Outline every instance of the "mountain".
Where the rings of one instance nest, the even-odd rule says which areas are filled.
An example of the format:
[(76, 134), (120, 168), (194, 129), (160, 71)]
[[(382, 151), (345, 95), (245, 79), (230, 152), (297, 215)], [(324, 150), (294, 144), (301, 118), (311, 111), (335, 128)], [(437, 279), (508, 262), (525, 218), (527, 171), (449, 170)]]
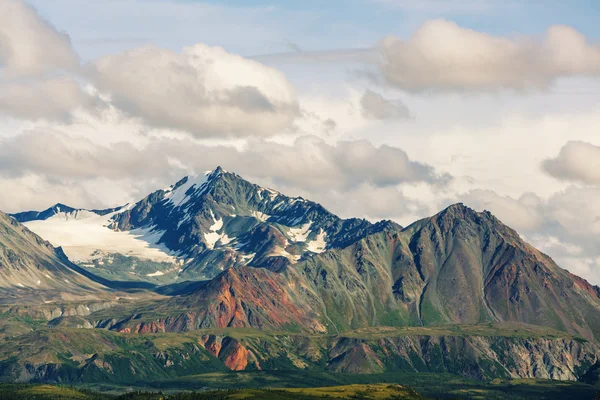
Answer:
[(479, 213), (458, 203), (432, 217), (417, 222), (404, 229), (392, 225), (370, 234), (343, 248), (334, 248), (282, 266), (276, 270), (252, 267), (236, 267), (223, 272), (207, 283), (188, 287), (172, 300), (107, 315), (106, 311), (90, 316), (99, 320), (111, 319), (110, 328), (121, 331), (181, 332), (202, 328), (248, 327), (260, 329), (301, 331), (309, 333), (340, 332), (368, 327), (395, 326), (433, 326), (449, 324), (521, 323), (550, 328), (593, 340), (600, 336), (600, 297), (598, 288), (560, 268), (548, 257), (527, 244), (513, 231), (488, 212)]
[(113, 209), (96, 210), (76, 209), (60, 203), (59, 203), (43, 211), (29, 211), (12, 214), (10, 215), (19, 222), (23, 223), (36, 220), (46, 220), (57, 215), (68, 215), (76, 218), (78, 214), (88, 212), (99, 215), (105, 215), (119, 210), (122, 207), (112, 208)]
[(50, 243), (39, 237), (10, 216), (0, 212), (0, 302), (5, 303), (11, 299), (29, 297), (48, 300), (60, 298), (72, 300), (78, 298), (92, 297), (107, 290), (104, 286), (91, 280), (74, 270), (72, 265), (65, 256), (61, 249), (54, 248)]
[(558, 329), (592, 339), (600, 336), (600, 297), (598, 288), (560, 268), (550, 258), (523, 241), (516, 232), (505, 225), (488, 212), (479, 213), (461, 204), (456, 204), (432, 217), (419, 221), (400, 231), (392, 230), (371, 235), (342, 250), (320, 255), (300, 266), (309, 284), (330, 307), (329, 317), (341, 328), (356, 328), (367, 325), (398, 325), (431, 326), (445, 324), (479, 324), (493, 322), (519, 322)]
[(162, 283), (213, 278), (226, 268), (244, 265), (251, 265), (276, 270), (332, 248), (342, 248), (369, 234), (395, 224), (390, 221), (373, 224), (363, 219), (342, 220), (318, 204), (301, 198), (292, 198), (270, 189), (264, 189), (220, 168), (195, 177), (186, 177), (170, 187), (153, 193), (136, 203), (113, 209), (101, 210), (76, 209), (59, 204), (43, 212), (23, 212), (13, 216), (54, 243), (62, 246), (69, 257), (85, 268), (106, 278), (134, 278)]
[[(4, 239), (24, 236), (39, 246), (11, 244), (10, 249), (27, 249), (27, 256), (36, 257), (40, 246), (49, 262), (37, 257), (25, 265), (9, 255), (3, 266), (11, 283), (0, 311), (9, 316), (0, 320), (1, 355), (0, 376), (31, 380), (74, 382), (108, 381), (126, 383), (149, 379), (163, 379), (228, 370), (315, 371), (319, 373), (364, 374), (410, 371), (460, 374), (481, 379), (527, 377), (577, 380), (587, 374), (593, 379), (600, 357), (600, 289), (563, 269), (487, 211), (478, 212), (460, 203), (405, 227), (391, 222), (339, 218), (318, 204), (305, 199), (289, 197), (251, 183), (220, 168), (199, 176), (185, 178), (134, 203), (108, 210), (84, 210), (59, 205), (45, 211), (16, 214), (31, 230), (45, 235), (79, 265), (6, 215), (4, 219), (21, 234), (6, 234)], [(134, 296), (78, 311), (79, 304), (64, 298), (61, 304), (22, 307), (13, 295), (38, 281), (26, 278), (40, 268), (50, 269), (50, 260), (65, 284), (74, 280), (59, 274), (75, 274), (83, 292), (98, 282), (108, 288), (133, 287)], [(99, 343), (90, 345), (83, 339), (80, 329), (89, 329)], [(30, 352), (22, 353), (23, 343), (31, 343)]]
[[(207, 285), (183, 286), (187, 290), (173, 289), (178, 298), (154, 306), (161, 318), (141, 322), (159, 324), (165, 330), (188, 330), (203, 327), (243, 327), (302, 330), (312, 332), (336, 332), (373, 326), (430, 326), (444, 324), (477, 324), (493, 322), (516, 322), (548, 327), (589, 338), (600, 335), (600, 290), (557, 266), (551, 259), (523, 241), (518, 234), (488, 212), (479, 213), (461, 204), (451, 206), (434, 216), (416, 222), (405, 228), (386, 220), (375, 224), (360, 219), (341, 219), (318, 204), (301, 198), (293, 198), (248, 182), (237, 175), (218, 168), (200, 176), (184, 178), (169, 188), (156, 191), (138, 202), (114, 209), (95, 211), (58, 206), (44, 212), (18, 214), (33, 229), (51, 228), (53, 240), (60, 242), (62, 233), (67, 232), (80, 243), (60, 243), (72, 255), (82, 248), (89, 252), (104, 247), (113, 249), (93, 265), (80, 263), (88, 272), (107, 277), (106, 271), (117, 270), (121, 277), (134, 277), (144, 271), (142, 278), (168, 278), (167, 282), (212, 279)], [(165, 256), (161, 265), (157, 259), (146, 265), (139, 259), (149, 254)], [(129, 317), (127, 309), (117, 320), (121, 329)], [(91, 243), (79, 246), (84, 239)]]

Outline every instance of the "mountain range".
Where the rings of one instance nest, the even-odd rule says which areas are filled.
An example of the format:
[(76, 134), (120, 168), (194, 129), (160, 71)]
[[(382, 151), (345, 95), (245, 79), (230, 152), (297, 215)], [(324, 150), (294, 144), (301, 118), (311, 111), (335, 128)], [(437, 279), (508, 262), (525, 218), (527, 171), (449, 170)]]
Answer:
[[(594, 368), (600, 354), (600, 289), (563, 269), (487, 211), (477, 212), (462, 204), (454, 204), (439, 213), (404, 227), (390, 221), (370, 222), (363, 219), (341, 219), (314, 202), (257, 186), (232, 173), (219, 168), (198, 176), (187, 177), (136, 202), (105, 210), (79, 209), (59, 204), (41, 212), (29, 211), (8, 216), (0, 213), (0, 266), (4, 344), (0, 345), (0, 376), (5, 379), (74, 382), (109, 381), (127, 382), (171, 378), (221, 370), (313, 370), (346, 373), (382, 373), (392, 371), (449, 372), (478, 378), (517, 377), (579, 379)], [(98, 344), (80, 343), (83, 328), (92, 332)], [(129, 371), (125, 376), (116, 371), (124, 368)]]

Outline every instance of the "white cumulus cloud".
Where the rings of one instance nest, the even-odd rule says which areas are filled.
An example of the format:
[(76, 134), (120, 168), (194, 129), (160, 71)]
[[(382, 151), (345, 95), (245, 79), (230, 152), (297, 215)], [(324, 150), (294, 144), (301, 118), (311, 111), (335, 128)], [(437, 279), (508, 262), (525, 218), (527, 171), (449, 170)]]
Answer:
[(185, 130), (198, 137), (269, 135), (276, 134), (288, 127), (299, 112), (294, 89), (281, 72), (257, 62), (229, 53), (218, 47), (196, 44), (179, 53), (156, 47), (148, 46), (101, 58), (91, 65), (89, 76), (100, 91), (109, 95), (113, 104), (129, 114), (155, 126)]
[(556, 157), (545, 160), (542, 164), (543, 169), (548, 173), (557, 179), (569, 181), (576, 181), (591, 184), (600, 184), (600, 146), (596, 146), (586, 142), (580, 141), (569, 141), (560, 151)]
[(570, 27), (561, 25), (551, 26), (541, 40), (535, 37), (501, 37), (460, 27), (455, 22), (440, 19), (426, 21), (408, 40), (393, 36), (386, 37), (380, 44), (382, 56), (381, 69), (388, 82), (404, 90), (413, 92), (430, 91), (470, 90), (474, 91), (495, 90), (502, 88), (522, 90), (546, 88), (558, 78), (572, 76), (600, 76), (600, 45), (587, 42), (584, 35)]

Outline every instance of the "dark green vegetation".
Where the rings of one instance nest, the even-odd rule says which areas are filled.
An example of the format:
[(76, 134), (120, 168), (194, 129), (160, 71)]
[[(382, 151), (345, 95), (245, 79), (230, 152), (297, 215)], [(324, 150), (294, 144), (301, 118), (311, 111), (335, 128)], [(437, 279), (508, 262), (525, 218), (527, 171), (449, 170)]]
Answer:
[(109, 399), (118, 400), (231, 400), (235, 399), (260, 400), (308, 400), (328, 398), (333, 399), (366, 399), (415, 400), (425, 400), (426, 398), (409, 388), (400, 385), (380, 384), (372, 385), (353, 385), (321, 388), (301, 389), (248, 389), (215, 391), (168, 393), (143, 391), (130, 391), (125, 394), (114, 395), (67, 387), (44, 385), (0, 385), (0, 398), (4, 400), (52, 400), (56, 399), (91, 400)]
[[(187, 382), (188, 389), (178, 392), (166, 389), (103, 387), (98, 388), (111, 391), (100, 392), (96, 390), (61, 386), (41, 385), (0, 385), (0, 398), (4, 400), (56, 400), (60, 399), (87, 400), (109, 399), (116, 400), (232, 400), (236, 399), (257, 400), (306, 400), (327, 399), (404, 400), (449, 399), (499, 399), (518, 400), (533, 399), (558, 400), (569, 399), (592, 400), (597, 399), (600, 392), (593, 387), (582, 383), (535, 380), (496, 380), (487, 383), (441, 374), (410, 374), (363, 376), (334, 376), (324, 377), (321, 381), (336, 382), (323, 387), (289, 388), (260, 388), (263, 379), (248, 379), (248, 375), (259, 375), (251, 373), (230, 373), (218, 376), (214, 375), (209, 377), (197, 376)], [(236, 380), (235, 376), (245, 376), (243, 380), (249, 387), (237, 389), (235, 386), (216, 390), (211, 383), (221, 379), (228, 383)], [(289, 378), (282, 375), (272, 378), (284, 383)], [(370, 383), (378, 380), (385, 383)], [(400, 380), (402, 384), (392, 383)]]
[[(220, 377), (211, 385), (218, 388), (251, 385), (256, 379), (259, 387), (297, 386), (301, 385), (318, 386), (355, 381), (339, 382), (337, 375), (342, 374), (373, 376), (389, 374), (420, 373), (450, 373), (487, 381), (497, 378), (536, 377), (559, 379), (576, 379), (594, 367), (598, 348), (595, 344), (564, 333), (532, 326), (464, 326), (385, 328), (354, 331), (339, 335), (272, 332), (243, 328), (215, 328), (183, 333), (157, 333), (135, 334), (118, 333), (100, 329), (46, 328), (41, 321), (8, 316), (6, 325), (14, 328), (5, 332), (0, 349), (0, 381), (53, 382), (76, 384), (95, 383), (118, 385), (157, 383), (171, 389), (184, 387), (198, 375)], [(246, 383), (241, 375), (218, 375), (232, 371), (261, 371)], [(269, 380), (271, 376), (283, 376), (289, 372), (296, 381)]]

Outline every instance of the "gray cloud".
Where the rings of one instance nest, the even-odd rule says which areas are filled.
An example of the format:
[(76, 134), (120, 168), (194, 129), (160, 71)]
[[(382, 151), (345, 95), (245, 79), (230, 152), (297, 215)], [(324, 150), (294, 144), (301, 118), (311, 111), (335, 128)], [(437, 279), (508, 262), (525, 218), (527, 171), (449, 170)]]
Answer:
[(161, 177), (172, 179), (188, 171), (200, 172), (219, 165), (259, 179), (269, 179), (281, 186), (301, 187), (313, 190), (329, 188), (344, 189), (365, 183), (380, 187), (391, 186), (407, 182), (426, 182), (434, 184), (446, 184), (450, 176), (438, 175), (431, 166), (410, 160), (403, 150), (388, 146), (375, 147), (367, 141), (342, 141), (332, 145), (314, 136), (299, 137), (291, 146), (263, 140), (252, 140), (243, 152), (231, 146), (207, 146), (190, 140), (162, 139), (152, 140), (146, 147), (138, 148), (127, 142), (115, 143), (109, 146), (101, 146), (81, 137), (72, 137), (58, 132), (34, 130), (17, 136), (7, 138), (0, 142), (0, 175), (12, 177), (22, 176), (29, 173), (45, 175), (52, 179), (128, 178), (147, 179)]
[(152, 139), (142, 148), (125, 142), (102, 146), (80, 137), (72, 137), (61, 133), (36, 130), (2, 140), (0, 144), (0, 182), (24, 182), (32, 177), (44, 182), (44, 196), (33, 198), (34, 190), (18, 191), (8, 199), (0, 197), (0, 206), (15, 211), (18, 205), (27, 205), (31, 208), (43, 208), (49, 206), (49, 199), (59, 198), (67, 186), (79, 187), (81, 192), (66, 191), (60, 202), (82, 201), (75, 206), (89, 207), (110, 206), (138, 199), (156, 189), (168, 186), (185, 175), (202, 172), (219, 165), (249, 180), (294, 196), (302, 196), (319, 202), (345, 217), (355, 216), (372, 218), (399, 217), (422, 207), (418, 200), (405, 197), (397, 185), (420, 183), (441, 187), (448, 183), (450, 176), (437, 174), (433, 167), (411, 160), (403, 150), (388, 146), (376, 147), (366, 141), (343, 141), (331, 144), (313, 136), (300, 137), (294, 143), (287, 145), (259, 139), (249, 141), (244, 151), (228, 146), (208, 146), (189, 139)]
[(0, 112), (15, 118), (35, 120), (39, 119), (65, 121), (70, 119), (73, 110), (84, 108), (90, 108), (99, 103), (99, 99), (83, 90), (79, 82), (71, 78), (57, 78), (40, 79), (33, 82), (19, 83), (4, 83), (0, 80)]
[(369, 89), (367, 89), (361, 98), (360, 103), (362, 108), (362, 112), (365, 118), (381, 120), (407, 119), (411, 117), (410, 111), (408, 109), (402, 102), (398, 101), (393, 102), (385, 98), (380, 94)]
[(187, 131), (198, 137), (238, 136), (266, 136), (276, 134), (289, 127), (299, 113), (294, 89), (280, 71), (227, 52), (220, 48), (197, 44), (178, 53), (156, 47), (148, 46), (115, 55), (104, 57), (89, 65), (89, 77), (99, 90), (109, 95), (113, 104), (129, 114), (151, 125)]
[(100, 146), (86, 138), (69, 136), (59, 132), (36, 129), (0, 141), (0, 175), (7, 177), (22, 177), (30, 174), (41, 175), (55, 181), (83, 181), (88, 179), (103, 178), (117, 179), (122, 178), (150, 178), (154, 175), (159, 177), (164, 170), (170, 167), (166, 156), (161, 156), (158, 148), (148, 152), (140, 150), (128, 142), (115, 143), (109, 146)]
[(506, 196), (501, 196), (490, 190), (475, 189), (460, 196), (460, 200), (472, 207), (479, 210), (490, 210), (506, 224), (520, 232), (533, 232), (540, 228), (543, 222), (543, 217), (539, 208), (542, 204), (542, 199), (533, 193), (527, 193), (516, 199)]
[(576, 181), (591, 184), (600, 184), (600, 147), (581, 141), (570, 141), (562, 148), (556, 157), (546, 160), (542, 164), (543, 170), (552, 176), (558, 179), (568, 181)]
[(542, 40), (531, 37), (512, 38), (495, 36), (460, 27), (455, 23), (440, 19), (427, 21), (407, 40), (392, 36), (388, 37), (379, 44), (382, 55), (381, 69), (388, 83), (410, 92), (465, 90), (480, 91), (504, 88), (522, 90), (546, 88), (558, 78), (572, 76), (600, 76), (600, 45), (588, 43), (583, 35), (571, 27), (559, 25), (550, 26)]

